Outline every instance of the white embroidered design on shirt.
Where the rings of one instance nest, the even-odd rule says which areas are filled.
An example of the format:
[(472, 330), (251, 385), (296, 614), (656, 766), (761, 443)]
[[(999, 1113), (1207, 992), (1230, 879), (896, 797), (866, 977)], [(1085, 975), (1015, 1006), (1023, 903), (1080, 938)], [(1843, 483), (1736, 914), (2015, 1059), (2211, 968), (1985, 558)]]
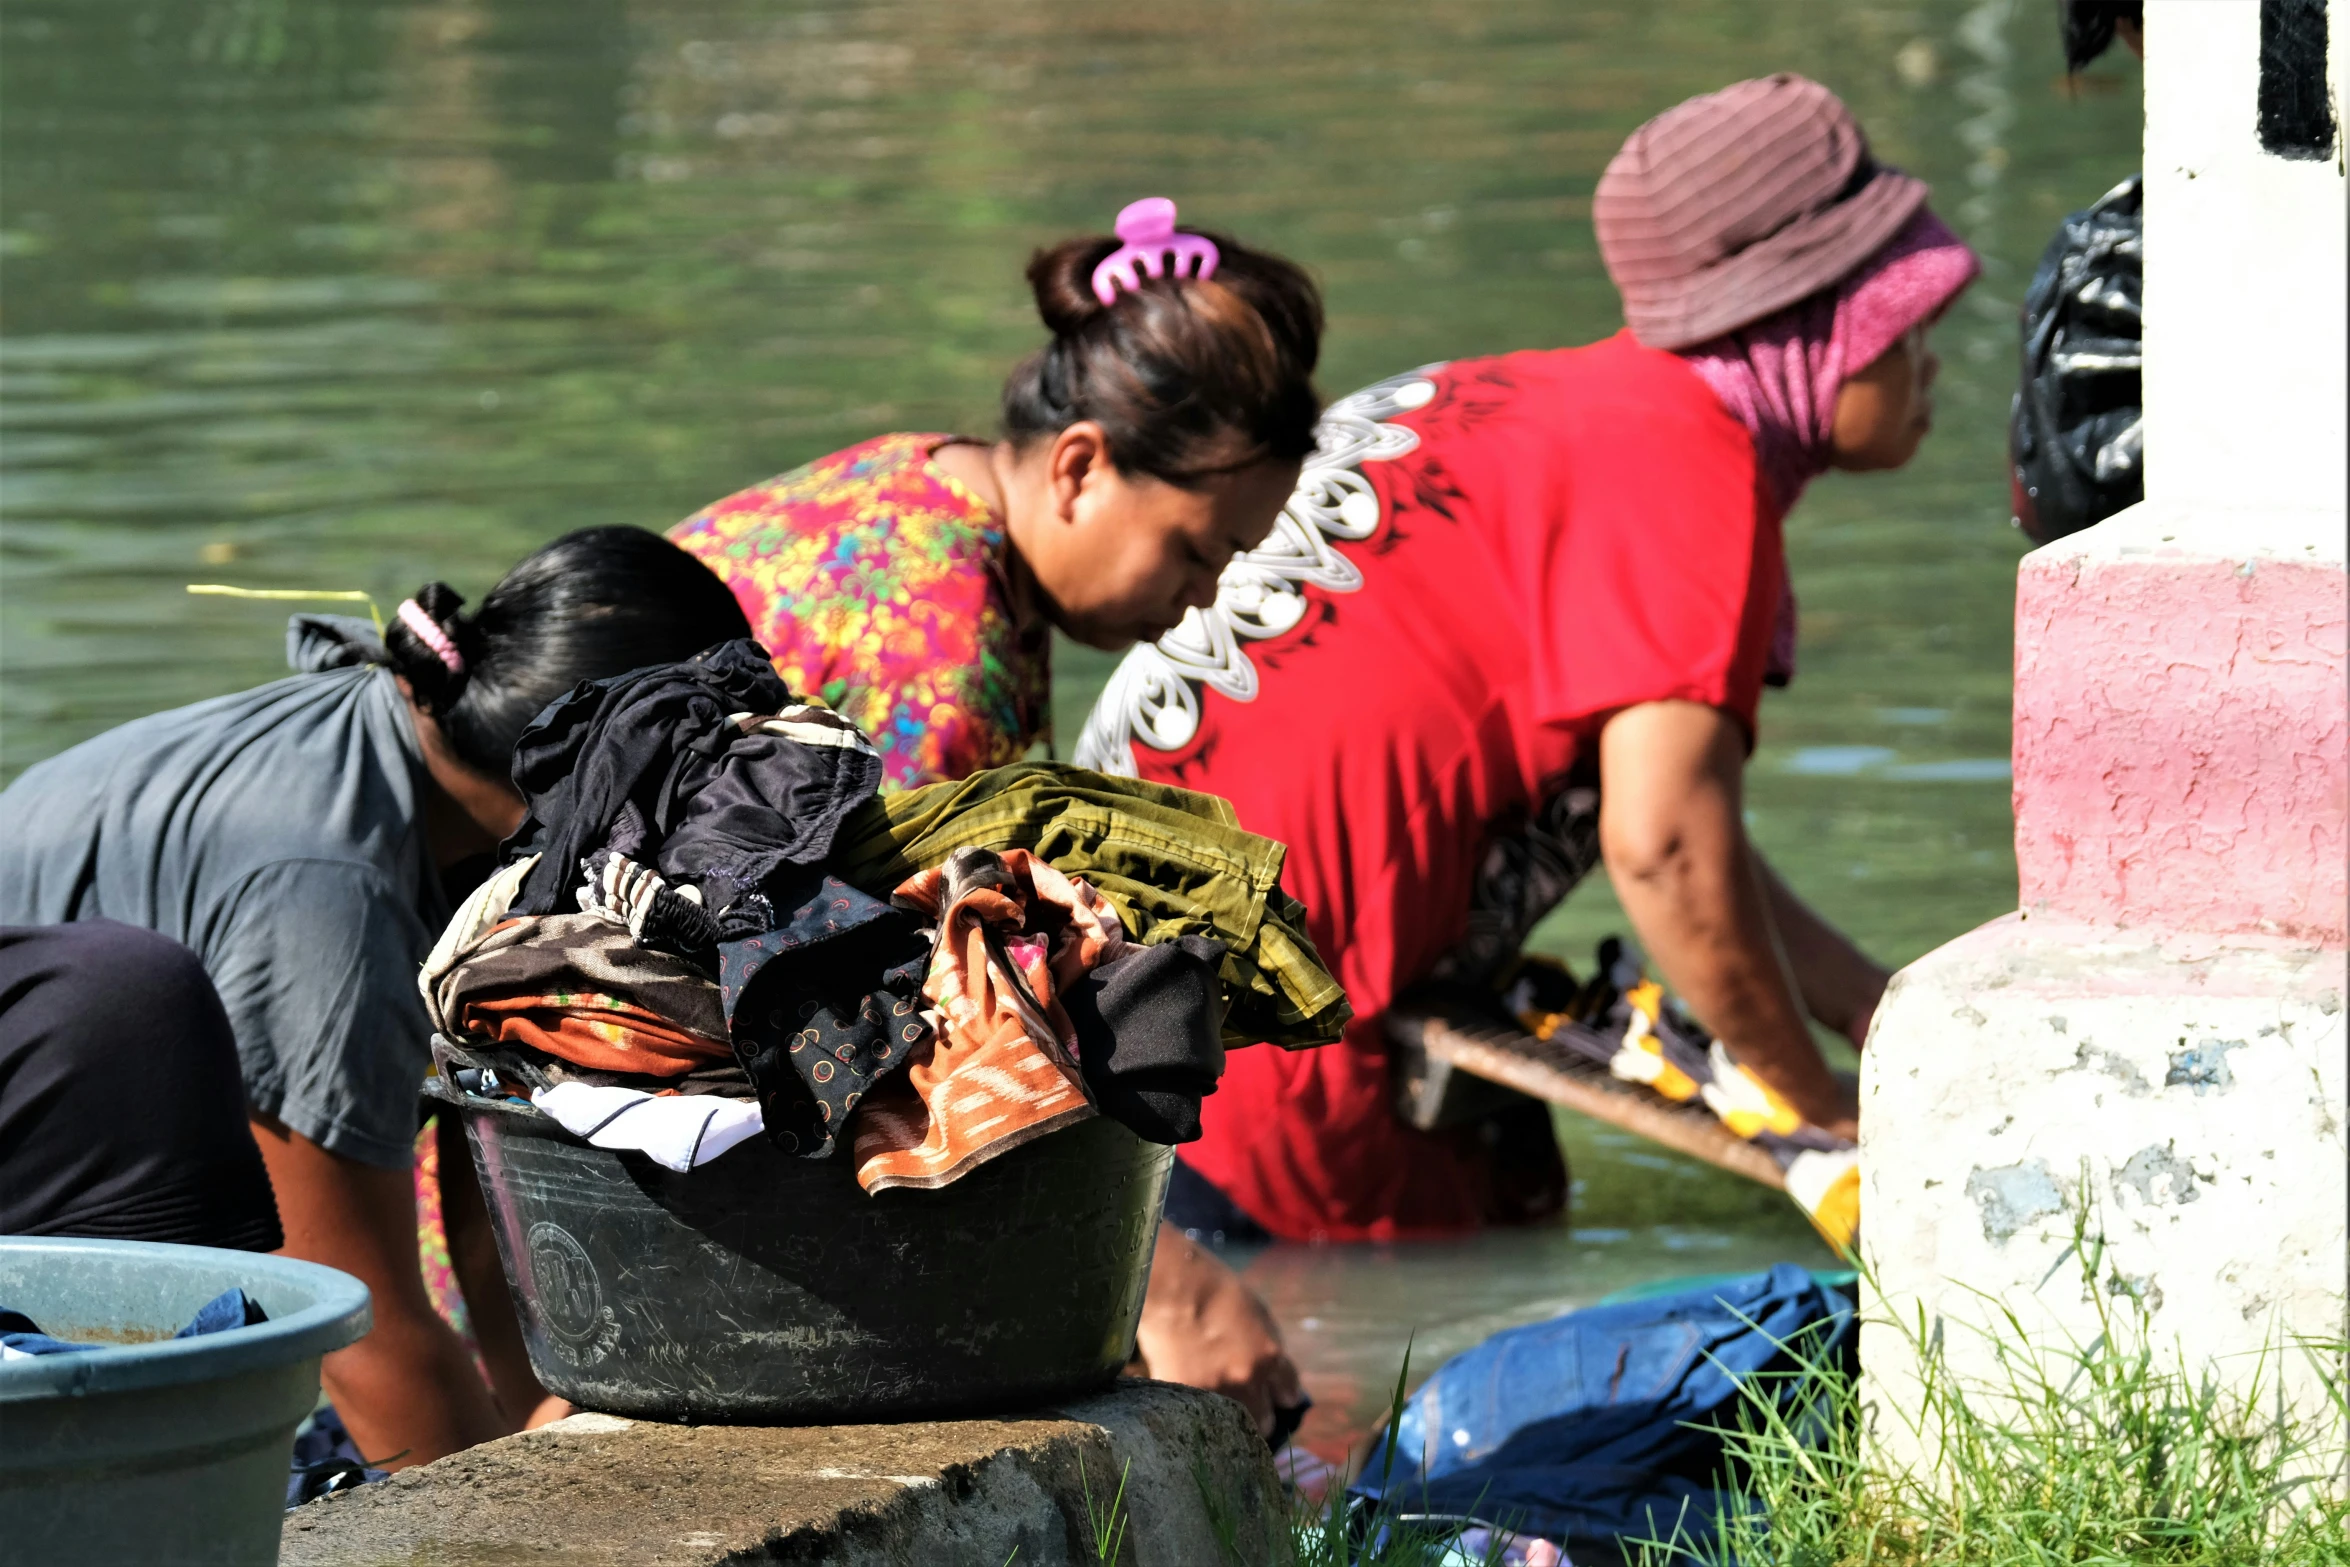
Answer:
[(1346, 594), (1362, 587), (1361, 571), (1333, 546), (1375, 537), (1384, 520), (1377, 495), (1358, 470), (1363, 462), (1392, 460), (1417, 449), (1418, 434), (1384, 419), (1428, 404), (1437, 390), (1431, 378), (1440, 362), (1376, 383), (1329, 406), (1317, 425), (1315, 451), (1305, 460), (1297, 487), (1262, 546), (1234, 556), (1219, 578), (1216, 602), (1206, 610), (1194, 609), (1158, 642), (1134, 647), (1117, 666), (1079, 736), (1073, 758), (1078, 766), (1123, 776), (1136, 776), (1134, 742), (1160, 750), (1177, 750), (1195, 737), (1200, 721), (1199, 687), (1204, 686), (1239, 702), (1255, 699), (1259, 675), (1242, 644), (1275, 636), (1296, 626), (1306, 614), (1306, 585)]

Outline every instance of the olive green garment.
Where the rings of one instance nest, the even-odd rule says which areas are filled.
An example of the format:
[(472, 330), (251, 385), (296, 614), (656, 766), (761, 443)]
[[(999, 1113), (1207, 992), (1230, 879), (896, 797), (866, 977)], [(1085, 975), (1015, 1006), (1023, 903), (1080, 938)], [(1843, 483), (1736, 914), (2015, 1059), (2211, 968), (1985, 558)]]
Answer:
[(1130, 935), (1145, 945), (1198, 934), (1228, 948), (1221, 973), (1228, 994), (1224, 1036), (1228, 1047), (1267, 1041), (1294, 1049), (1335, 1041), (1353, 1012), (1307, 936), (1305, 908), (1278, 886), (1285, 846), (1240, 829), (1229, 803), (1213, 796), (1052, 763), (1023, 763), (879, 797), (843, 822), (828, 868), (844, 880), (878, 896), (965, 847), (1027, 850), (1065, 874), (1082, 877), (1114, 904)]

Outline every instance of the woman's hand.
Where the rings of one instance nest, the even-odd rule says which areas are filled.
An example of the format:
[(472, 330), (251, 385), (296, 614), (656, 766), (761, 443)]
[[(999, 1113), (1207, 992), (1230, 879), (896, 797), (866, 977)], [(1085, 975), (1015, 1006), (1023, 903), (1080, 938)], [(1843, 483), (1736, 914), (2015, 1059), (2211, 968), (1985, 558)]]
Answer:
[(1228, 1265), (1172, 1225), (1160, 1225), (1150, 1281), (1137, 1336), (1144, 1371), (1153, 1378), (1212, 1390), (1240, 1402), (1261, 1434), (1271, 1437), (1275, 1409), (1293, 1407), (1303, 1399), (1300, 1379), (1267, 1308)]

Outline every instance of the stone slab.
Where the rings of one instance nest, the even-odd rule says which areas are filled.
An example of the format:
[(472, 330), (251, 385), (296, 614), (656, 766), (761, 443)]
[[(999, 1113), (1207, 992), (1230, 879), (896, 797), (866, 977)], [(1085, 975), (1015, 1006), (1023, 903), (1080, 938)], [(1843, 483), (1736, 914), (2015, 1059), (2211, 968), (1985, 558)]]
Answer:
[[(1862, 1077), (1863, 1250), (1875, 1288), (1860, 1350), (1881, 1441), (1904, 1462), (1926, 1458), (1899, 1417), (1918, 1408), (1913, 1325), (1921, 1322), (1961, 1378), (1987, 1377), (1995, 1367), (1983, 1331), (2008, 1311), (2039, 1344), (2089, 1343), (2098, 1330), (2097, 1303), (2142, 1302), (2151, 1341), (2242, 1389), (2257, 1375), (2312, 1411), (2326, 1404), (2316, 1367), (2291, 1344), (2297, 1336), (2341, 1341), (2350, 1275), (2350, 1083), (2346, 1083), (2345, 956), (2250, 938), (2164, 937), (2008, 916), (1939, 949), (1896, 975), (1873, 1024)], [(2086, 1285), (2073, 1226), (2085, 1203), (2096, 1277)]]
[(1009, 1418), (830, 1427), (681, 1427), (588, 1413), (467, 1451), (294, 1511), (285, 1521), (283, 1567), (687, 1567), (746, 1562), (885, 1567), (948, 1562), (1033, 1567), (1095, 1563), (1093, 1517), (1106, 1517), (1124, 1476), (1125, 1545), (1117, 1560), (1135, 1567), (1205, 1567), (1276, 1560), (1282, 1502), (1268, 1451), (1235, 1403), (1192, 1389), (1128, 1379), (1104, 1395), (1056, 1410)]

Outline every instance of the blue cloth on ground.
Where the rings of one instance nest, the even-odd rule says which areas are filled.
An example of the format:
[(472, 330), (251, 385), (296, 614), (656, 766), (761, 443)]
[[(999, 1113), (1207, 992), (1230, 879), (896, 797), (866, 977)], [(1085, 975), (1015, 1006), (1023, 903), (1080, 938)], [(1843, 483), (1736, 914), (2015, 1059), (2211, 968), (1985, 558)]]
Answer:
[[(231, 1289), (205, 1303), (173, 1337), (181, 1340), (267, 1322), (263, 1309), (241, 1289)], [(42, 1332), (25, 1313), (0, 1307), (0, 1354), (13, 1358), (60, 1353), (87, 1352), (109, 1346), (60, 1339)]]
[[(1738, 1425), (1741, 1383), (1757, 1373), (1793, 1373), (1790, 1345), (1807, 1357), (1852, 1369), (1857, 1333), (1852, 1299), (1796, 1266), (1783, 1264), (1764, 1272), (1673, 1294), (1589, 1308), (1500, 1333), (1444, 1364), (1406, 1404), (1392, 1433), (1374, 1446), (1350, 1494), (1385, 1501), (1397, 1514), (1471, 1519), (1606, 1555), (1630, 1539), (1670, 1540), (1677, 1527), (1697, 1540), (1712, 1533), (1724, 1455), (1720, 1437), (1694, 1427)], [(1791, 1375), (1767, 1385), (1784, 1404), (1797, 1396)]]

